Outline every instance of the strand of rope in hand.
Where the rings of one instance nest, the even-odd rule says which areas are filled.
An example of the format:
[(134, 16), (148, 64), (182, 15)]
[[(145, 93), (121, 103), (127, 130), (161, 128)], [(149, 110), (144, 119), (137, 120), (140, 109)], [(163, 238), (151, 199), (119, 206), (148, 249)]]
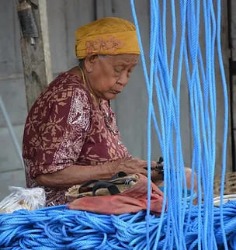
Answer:
[[(24, 210), (19, 210), (9, 214), (0, 214), (0, 249), (39, 249), (43, 250), (52, 249), (58, 250), (63, 249), (79, 249), (83, 250), (92, 249), (115, 249), (119, 250), (126, 249), (135, 250), (146, 249), (147, 245), (146, 236), (146, 212), (144, 211), (134, 214), (110, 215), (95, 214), (84, 211), (69, 210), (64, 206), (56, 206), (32, 211)], [(188, 220), (189, 211), (185, 211), (183, 236), (186, 244), (186, 249), (196, 249), (198, 242), (198, 216), (199, 206), (194, 206), (191, 211), (191, 221)], [(236, 249), (236, 202), (231, 201), (223, 205), (224, 213), (223, 217), (226, 235), (229, 249)], [(165, 212), (162, 224), (158, 246), (154, 248), (157, 235), (157, 231), (161, 218), (157, 216), (150, 214), (149, 223), (149, 245), (151, 249), (162, 249), (166, 243), (167, 233), (167, 227), (168, 219)], [(223, 244), (223, 234), (221, 228), (221, 216), (219, 207), (214, 207), (214, 235), (219, 249)], [(205, 216), (203, 207), (201, 211), (201, 217)], [(173, 229), (173, 224), (169, 226)], [(173, 249), (177, 249), (175, 244)], [(170, 231), (172, 235), (174, 231)]]

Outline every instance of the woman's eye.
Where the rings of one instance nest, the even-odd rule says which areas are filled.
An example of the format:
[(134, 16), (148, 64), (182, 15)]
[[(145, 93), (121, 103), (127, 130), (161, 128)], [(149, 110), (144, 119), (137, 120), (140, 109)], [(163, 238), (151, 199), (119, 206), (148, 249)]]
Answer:
[(123, 71), (123, 67), (115, 67), (114, 70), (116, 73), (121, 73)]
[(128, 77), (129, 77), (133, 70), (134, 69), (130, 69), (129, 71), (128, 69)]

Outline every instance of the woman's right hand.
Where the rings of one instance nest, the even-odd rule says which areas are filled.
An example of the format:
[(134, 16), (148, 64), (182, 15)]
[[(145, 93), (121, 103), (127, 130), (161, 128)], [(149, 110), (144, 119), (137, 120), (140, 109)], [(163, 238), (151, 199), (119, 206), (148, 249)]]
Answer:
[[(118, 173), (119, 172), (124, 172), (127, 174), (131, 174), (140, 173), (145, 175), (146, 177), (147, 173), (147, 161), (136, 158), (133, 158), (129, 159), (124, 159), (115, 161), (113, 167), (114, 165), (113, 170), (114, 174)], [(153, 161), (151, 164), (152, 167), (155, 167), (157, 163)]]

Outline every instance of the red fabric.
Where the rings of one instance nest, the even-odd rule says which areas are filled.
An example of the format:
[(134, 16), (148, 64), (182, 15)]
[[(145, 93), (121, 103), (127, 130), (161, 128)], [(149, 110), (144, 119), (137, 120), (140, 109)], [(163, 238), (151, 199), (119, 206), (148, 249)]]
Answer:
[[(135, 213), (141, 210), (147, 209), (147, 177), (141, 174), (137, 174), (139, 180), (134, 186), (127, 190), (122, 193), (116, 195), (98, 196), (89, 196), (77, 199), (68, 204), (69, 209), (90, 211), (91, 212), (106, 214), (116, 214), (131, 213)], [(159, 188), (153, 183), (151, 185), (152, 192), (151, 190), (151, 199), (150, 210), (156, 213), (160, 213), (162, 209), (163, 199), (163, 194)]]

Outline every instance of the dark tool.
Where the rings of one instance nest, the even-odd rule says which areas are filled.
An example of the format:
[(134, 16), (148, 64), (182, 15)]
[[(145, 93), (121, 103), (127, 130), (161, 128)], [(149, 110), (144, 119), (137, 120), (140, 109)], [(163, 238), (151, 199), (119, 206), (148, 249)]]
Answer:
[[(155, 167), (151, 167), (152, 172), (153, 171), (157, 171), (159, 175), (163, 176), (162, 177), (162, 181), (164, 178), (164, 164), (163, 157), (159, 157), (159, 161), (158, 159), (157, 164)], [(147, 169), (146, 167), (145, 169)]]

